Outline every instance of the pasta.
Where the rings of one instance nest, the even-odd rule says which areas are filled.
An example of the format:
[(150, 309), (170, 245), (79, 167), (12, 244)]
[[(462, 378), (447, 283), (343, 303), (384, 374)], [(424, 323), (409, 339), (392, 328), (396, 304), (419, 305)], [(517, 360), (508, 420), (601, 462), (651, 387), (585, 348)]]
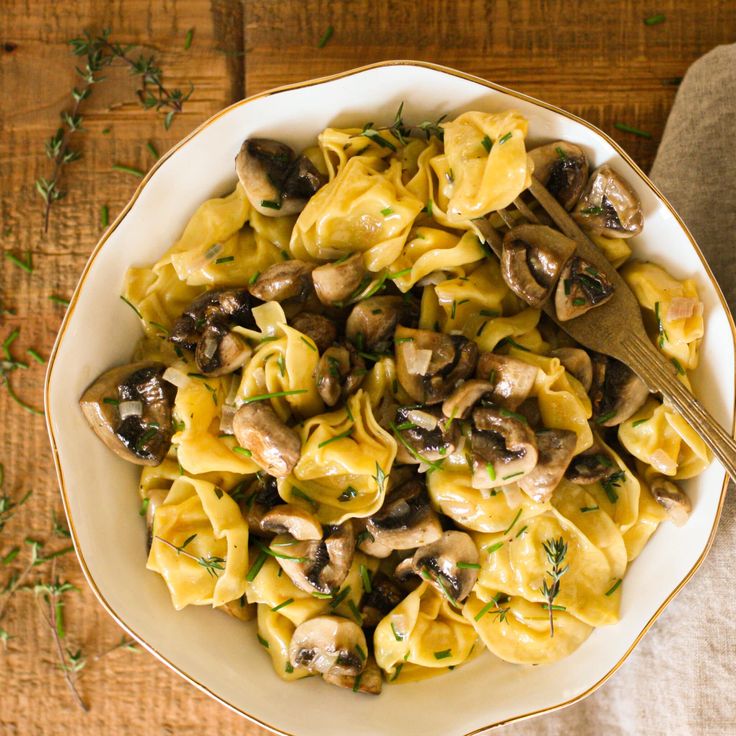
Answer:
[[(148, 531), (148, 569), (162, 577), (175, 608), (210, 604), (252, 627), (279, 677), (288, 682), (312, 676), (354, 691), (377, 694), (383, 686), (440, 675), (476, 657), (495, 657), (513, 664), (542, 665), (568, 657), (599, 627), (618, 622), (626, 572), (663, 520), (685, 523), (692, 503), (675, 482), (702, 473), (712, 458), (696, 432), (621, 363), (578, 347), (542, 310), (553, 302), (559, 324), (605, 302), (614, 291), (604, 274), (581, 265), (573, 240), (523, 214), (532, 173), (583, 228), (625, 279), (639, 300), (654, 344), (672, 361), (687, 387), (704, 332), (703, 310), (693, 280), (678, 280), (656, 264), (631, 259), (643, 220), (637, 197), (607, 165), (592, 172), (583, 149), (561, 140), (527, 151), (527, 121), (517, 112), (467, 111), (452, 119), (406, 126), (400, 110), (393, 125), (325, 129), (301, 155), (277, 140), (248, 138), (236, 159), (237, 186), (227, 195), (207, 200), (194, 212), (180, 239), (152, 266), (129, 269), (122, 294), (140, 316), (144, 334), (134, 352), (135, 362), (104, 372), (79, 400), (93, 430), (117, 455), (142, 466), (139, 490)], [(616, 192), (616, 203), (591, 204), (593, 184)], [(502, 242), (499, 260), (488, 246)]]

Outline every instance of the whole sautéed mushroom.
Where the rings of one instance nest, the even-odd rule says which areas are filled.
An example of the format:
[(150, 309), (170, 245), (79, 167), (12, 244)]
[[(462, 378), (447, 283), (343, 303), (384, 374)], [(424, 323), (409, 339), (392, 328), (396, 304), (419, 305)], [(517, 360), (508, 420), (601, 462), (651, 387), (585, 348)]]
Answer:
[[(81, 395), (80, 406), (93, 431), (117, 456), (141, 466), (141, 522), (155, 569), (176, 599), (221, 609), (254, 629), (277, 674), (287, 681), (310, 674), (353, 693), (380, 694), (381, 688), (460, 666), (475, 655), (529, 664), (557, 660), (574, 648), (570, 632), (612, 622), (618, 617), (622, 574), (615, 549), (632, 558), (663, 517), (683, 525), (695, 505), (674, 479), (690, 477), (708, 465), (667, 408), (625, 364), (582, 348), (560, 327), (613, 297), (612, 281), (579, 254), (577, 243), (558, 229), (524, 189), (541, 184), (592, 238), (633, 238), (643, 227), (643, 211), (632, 188), (610, 165), (597, 166), (574, 141), (552, 141), (530, 149), (520, 114), (471, 112), (435, 123), (407, 124), (402, 107), (395, 119), (329, 129), (301, 153), (281, 141), (259, 136), (245, 139), (235, 161), (236, 190), (198, 210), (176, 248), (204, 252), (223, 241), (237, 243), (215, 267), (180, 280), (168, 254), (150, 268), (134, 268), (126, 279), (126, 297), (139, 313), (144, 334), (132, 363), (108, 369)], [(695, 295), (675, 297), (631, 262), (656, 316), (667, 315), (656, 346), (695, 365), (703, 326)], [(669, 324), (687, 318), (692, 338)], [(563, 212), (551, 199), (544, 210)]]

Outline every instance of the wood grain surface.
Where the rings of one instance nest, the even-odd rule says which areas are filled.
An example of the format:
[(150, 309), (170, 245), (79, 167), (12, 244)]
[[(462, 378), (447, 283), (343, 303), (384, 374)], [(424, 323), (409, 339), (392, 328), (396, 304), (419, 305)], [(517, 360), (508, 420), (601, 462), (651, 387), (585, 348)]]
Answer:
[[(49, 0), (3, 0), (0, 19), (0, 238), (3, 253), (33, 254), (34, 271), (28, 274), (3, 257), (0, 273), (0, 301), (17, 315), (0, 315), (0, 338), (21, 327), (13, 349), (19, 359), (31, 347), (48, 357), (64, 308), (48, 299), (51, 294), (69, 297), (89, 253), (102, 232), (100, 208), (108, 205), (111, 221), (133, 192), (138, 180), (110, 168), (117, 163), (145, 169), (153, 163), (146, 141), (163, 151), (216, 111), (246, 94), (380, 60), (395, 58), (425, 59), (455, 67), (552, 102), (582, 116), (612, 134), (645, 170), (650, 166), (680, 78), (692, 61), (715, 45), (734, 41), (736, 20), (731, 2), (713, 1), (608, 2), (453, 0), (385, 3), (324, 0), (210, 0), (138, 0), (60, 3)], [(51, 636), (40, 615), (33, 593), (21, 591), (13, 597), (1, 624), (12, 636), (4, 653), (0, 642), (0, 734), (9, 735), (188, 734), (266, 734), (195, 690), (146, 653), (118, 650), (96, 661), (94, 657), (119, 640), (120, 632), (96, 602), (71, 554), (57, 559), (54, 572), (81, 588), (66, 597), (66, 644), (89, 658), (78, 685), (91, 710), (85, 714), (73, 703), (55, 660)], [(168, 132), (159, 114), (141, 109), (134, 96), (135, 83), (124, 69), (113, 69), (85, 106), (85, 132), (77, 136), (84, 158), (68, 166), (67, 197), (55, 205), (48, 236), (41, 235), (42, 206), (32, 183), (50, 172), (43, 142), (55, 129), (76, 77), (67, 41), (85, 29), (100, 30), (106, 26), (120, 42), (140, 45), (160, 58), (166, 83), (186, 89), (191, 80), (195, 92)], [(0, 461), (6, 468), (5, 492), (19, 494), (31, 489), (34, 494), (0, 534), (0, 559), (17, 544), (22, 552), (10, 565), (0, 567), (0, 591), (11, 573), (25, 565), (30, 551), (25, 537), (46, 541), (45, 551), (63, 548), (67, 542), (51, 534), (52, 512), (61, 508), (43, 419), (24, 411), (0, 388)], [(35, 406), (41, 405), (44, 367), (31, 360), (29, 368), (12, 375), (14, 391)], [(617, 121), (651, 133), (650, 140), (615, 129)], [(28, 580), (49, 580), (51, 562), (37, 567)], [(335, 32), (323, 49), (317, 45), (329, 25)], [(643, 19), (661, 13), (665, 22), (648, 27)], [(190, 50), (183, 48), (188, 29), (195, 29)]]

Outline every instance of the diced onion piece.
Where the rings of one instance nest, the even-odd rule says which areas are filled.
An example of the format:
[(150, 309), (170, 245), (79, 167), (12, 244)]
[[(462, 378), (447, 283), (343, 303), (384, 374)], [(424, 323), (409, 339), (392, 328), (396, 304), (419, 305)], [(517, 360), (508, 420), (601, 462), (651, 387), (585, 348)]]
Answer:
[(131, 416), (139, 417), (142, 416), (143, 410), (143, 403), (137, 400), (135, 401), (127, 401), (121, 402), (118, 407), (121, 420), (123, 420)]
[(235, 406), (224, 404), (221, 413), (219, 429), (221, 433), (233, 434), (233, 418), (237, 410)]
[(649, 464), (664, 475), (675, 475), (677, 468), (677, 464), (663, 449), (659, 448), (649, 456)]
[(674, 297), (670, 303), (667, 311), (666, 318), (669, 321), (689, 318), (696, 313), (700, 304), (699, 300), (693, 297)]
[(412, 410), (406, 413), (407, 420), (421, 428), (430, 431), (435, 429), (438, 423), (438, 419), (436, 416), (420, 410)]
[(189, 376), (178, 369), (174, 367), (168, 367), (165, 371), (162, 376), (164, 380), (180, 388), (185, 387), (191, 380)]
[(432, 356), (432, 351), (427, 349), (417, 349), (412, 342), (406, 344), (405, 351), (405, 358), (408, 373), (414, 375), (426, 375), (428, 371)]
[(217, 351), (218, 347), (218, 341), (216, 337), (211, 334), (207, 334), (204, 338), (203, 351), (205, 358), (208, 360), (212, 359)]

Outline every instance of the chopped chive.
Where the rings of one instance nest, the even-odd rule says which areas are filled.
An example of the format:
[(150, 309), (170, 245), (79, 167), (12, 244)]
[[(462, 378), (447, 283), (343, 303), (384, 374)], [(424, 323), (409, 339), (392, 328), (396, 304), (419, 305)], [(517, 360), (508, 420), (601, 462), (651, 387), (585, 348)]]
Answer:
[(104, 397), (103, 399), (103, 403), (109, 405), (118, 406), (120, 402), (119, 400), (111, 397)]
[(493, 608), (496, 606), (496, 602), (493, 599), (483, 606), (479, 612), (474, 616), (474, 619), (477, 623), (484, 616)]
[(102, 205), (100, 209), (100, 223), (103, 228), (107, 228), (109, 225), (109, 209), (108, 205)]
[(445, 649), (447, 650), (437, 651), (439, 652), (434, 652), (434, 655), (435, 659), (440, 660), (445, 658), (449, 658), (451, 655), (451, 649)]
[(402, 662), (397, 665), (396, 670), (394, 674), (390, 679), (389, 681), (391, 682), (395, 681), (398, 677), (403, 667), (403, 662)]
[(502, 144), (506, 142), (512, 137), (512, 133), (508, 132), (500, 138), (499, 138), (497, 142), (498, 144)]
[(513, 520), (507, 529), (503, 532), (504, 534), (505, 535), (509, 533), (520, 517), (522, 512), (522, 511), (521, 507), (517, 512), (517, 513)]
[[(348, 607), (356, 620), (360, 626), (362, 626), (363, 620), (362, 616), (355, 603), (351, 598), (348, 602)], [(330, 595), (326, 597), (331, 597)]]
[(485, 135), (481, 141), (482, 146), (483, 146), (487, 153), (490, 153), (493, 144), (489, 136)]
[(293, 603), (294, 603), (294, 598), (290, 598), (270, 609), (274, 612), (276, 612)]
[(389, 274), (385, 277), (388, 279), (396, 279), (403, 276), (411, 273), (412, 268), (406, 268), (401, 270), (394, 273)]
[(605, 594), (605, 596), (611, 596), (619, 587), (622, 583), (622, 579), (619, 578), (614, 584)]
[(328, 25), (326, 29), (318, 42), (317, 47), (321, 49), (325, 47), (332, 37), (334, 33), (334, 28), (332, 25)]
[(615, 415), (615, 411), (609, 411), (595, 418), (595, 422), (600, 425), (611, 419)]
[(160, 156), (157, 150), (151, 141), (146, 142), (146, 147), (148, 151), (154, 159), (155, 160), (159, 160)]
[(262, 568), (268, 556), (261, 548), (259, 555), (255, 561), (250, 568), (246, 576), (246, 581), (252, 582), (258, 574)]
[(560, 611), (565, 611), (567, 610), (565, 606), (554, 604), (551, 605), (547, 603), (543, 603), (541, 607), (545, 610)]
[(525, 525), (516, 533), (515, 537), (518, 538), (525, 532), (528, 530), (528, 526), (526, 525)]
[(191, 27), (187, 32), (184, 43), (184, 50), (187, 51), (190, 49), (193, 39), (195, 31), (195, 27)]
[(351, 591), (351, 586), (348, 585), (335, 596), (330, 603), (329, 606), (334, 609), (338, 607), (349, 594)]
[(413, 342), (415, 338), (411, 337), (402, 337), (400, 338), (395, 338), (394, 340), (395, 344), (402, 344), (408, 342)]
[(141, 505), (139, 511), (139, 516), (144, 516), (147, 514), (150, 503), (150, 499), (151, 498), (147, 497), (142, 500)]
[(579, 508), (580, 512), (585, 513), (591, 512), (594, 511), (599, 510), (599, 506), (593, 506), (589, 507), (585, 506), (587, 507), (581, 507)]
[(650, 139), (652, 138), (652, 134), (650, 132), (644, 131), (624, 123), (619, 122), (615, 122), (614, 127), (619, 130), (633, 134), (643, 138)]
[(393, 621), (391, 621), (390, 624), (392, 631), (396, 641), (403, 641), (404, 637), (404, 635), (400, 634), (397, 630)]
[(492, 318), (496, 318), (500, 316), (500, 314), (498, 311), (485, 309), (481, 309), (479, 313), (482, 316)]
[(29, 254), (28, 261), (24, 261), (19, 258), (12, 253), (6, 252), (5, 255), (6, 259), (18, 267), (30, 274), (33, 273), (33, 269), (31, 259)]
[(433, 202), (431, 199), (427, 201), (426, 208), (426, 213), (430, 215), (431, 216), (433, 216)]
[(579, 297), (572, 299), (572, 305), (574, 306), (581, 307), (586, 305), (586, 300), (583, 298)]
[(353, 430), (353, 426), (351, 428), (341, 433), (318, 444), (318, 448), (322, 449), (321, 448), (332, 443), (333, 442), (349, 437)]
[(685, 375), (685, 370), (681, 364), (677, 359), (673, 357), (671, 360), (672, 363), (675, 367), (679, 375)]
[(235, 257), (231, 255), (232, 256), (227, 256), (219, 258), (215, 260), (215, 264), (217, 265), (231, 262), (235, 260)]
[(352, 691), (354, 692), (358, 692), (359, 690), (362, 679), (364, 673), (360, 672), (354, 679), (354, 682), (352, 687)]
[(276, 201), (270, 200), (261, 200), (261, 206), (265, 208), (277, 210), (281, 210), (281, 203)]
[(643, 23), (648, 26), (652, 26), (657, 25), (663, 23), (666, 19), (666, 15), (661, 13), (645, 18)]
[(308, 502), (312, 507), (316, 509), (319, 505), (315, 500), (295, 486), (292, 486), (291, 489), (292, 495)]
[(498, 550), (503, 546), (504, 543), (505, 542), (501, 541), (496, 543), (485, 548), (488, 554), (492, 554)]
[(456, 566), (461, 569), (480, 569), (481, 565), (477, 563), (471, 563), (459, 561)]
[(129, 174), (138, 178), (142, 178), (145, 176), (145, 172), (137, 168), (125, 165), (117, 164), (113, 164), (112, 170), (123, 173)]
[(637, 427), (649, 421), (649, 418), (641, 418), (643, 419), (639, 419), (632, 422), (632, 427)]
[(315, 345), (310, 342), (306, 337), (302, 336), (300, 336), (300, 340), (311, 350), (315, 352), (319, 352)]
[(160, 323), (153, 321), (149, 321), (149, 325), (153, 326), (164, 334), (169, 334), (169, 330), (165, 326)]
[(307, 393), (307, 389), (298, 389), (296, 390), (292, 390), (282, 391), (248, 397), (244, 399), (243, 403), (246, 404), (278, 397), (282, 397)]
[(249, 449), (241, 447), (232, 447), (232, 451), (237, 454), (248, 458), (252, 458), (252, 453)]
[(560, 146), (555, 147), (555, 151), (560, 159), (564, 161), (565, 160), (567, 159), (567, 156)]
[(523, 475), (523, 471), (519, 471), (505, 476), (502, 476), (502, 480), (508, 480), (518, 476)]
[(488, 462), (486, 466), (487, 473), (491, 481), (495, 481), (496, 479), (496, 474), (494, 465), (492, 463)]
[(62, 297), (55, 295), (50, 295), (49, 300), (57, 304), (64, 306), (69, 306), (70, 301)]
[(268, 641), (262, 637), (260, 633), (257, 633), (257, 638), (259, 642), (264, 648), (269, 649), (270, 647)]
[(287, 661), (285, 664), (285, 673), (290, 674), (294, 672), (294, 669), (290, 662)]
[(513, 411), (502, 408), (500, 410), (500, 414), (505, 417), (509, 418), (513, 418), (519, 421), (524, 424), (528, 424), (527, 418), (523, 415)]
[(393, 210), (391, 207), (387, 207), (381, 210), (381, 214), (386, 217), (391, 215), (392, 213), (393, 215)]
[(128, 305), (136, 314), (140, 319), (142, 319), (142, 315), (138, 308), (133, 304), (127, 298), (122, 295), (120, 295), (120, 299)]
[(248, 281), (248, 285), (252, 285), (256, 282), (260, 275), (260, 271), (256, 271), (249, 279)]
[(372, 593), (372, 588), (371, 581), (369, 572), (365, 565), (361, 564), (360, 567), (360, 573), (363, 583), (364, 588), (367, 593)]

